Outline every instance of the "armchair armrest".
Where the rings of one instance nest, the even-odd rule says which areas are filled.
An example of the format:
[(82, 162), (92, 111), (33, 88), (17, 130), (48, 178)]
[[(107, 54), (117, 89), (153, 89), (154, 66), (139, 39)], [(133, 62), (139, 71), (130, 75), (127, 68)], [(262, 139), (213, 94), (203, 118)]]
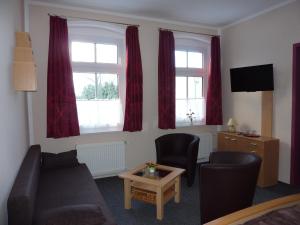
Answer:
[(163, 149), (161, 145), (161, 141), (158, 139), (155, 140), (156, 152), (156, 159), (157, 163), (160, 163), (162, 158), (163, 153)]
[(187, 156), (189, 160), (191, 160), (197, 158), (199, 149), (199, 145), (200, 139), (199, 137), (195, 137), (193, 141), (189, 144), (187, 152)]
[(187, 167), (190, 167), (190, 169), (194, 169), (192, 168), (196, 167), (197, 158), (199, 149), (199, 145), (200, 139), (199, 137), (195, 137), (194, 139), (189, 145), (187, 152), (187, 158), (189, 163), (188, 163)]

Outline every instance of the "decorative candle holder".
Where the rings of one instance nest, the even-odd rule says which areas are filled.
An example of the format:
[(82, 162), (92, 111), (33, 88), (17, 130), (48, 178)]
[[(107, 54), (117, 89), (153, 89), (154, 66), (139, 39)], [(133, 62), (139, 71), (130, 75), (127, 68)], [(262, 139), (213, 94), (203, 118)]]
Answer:
[(155, 173), (156, 169), (156, 164), (155, 164), (151, 162), (150, 162), (146, 164), (147, 166), (147, 170), (148, 168), (149, 173), (153, 173), (151, 174)]

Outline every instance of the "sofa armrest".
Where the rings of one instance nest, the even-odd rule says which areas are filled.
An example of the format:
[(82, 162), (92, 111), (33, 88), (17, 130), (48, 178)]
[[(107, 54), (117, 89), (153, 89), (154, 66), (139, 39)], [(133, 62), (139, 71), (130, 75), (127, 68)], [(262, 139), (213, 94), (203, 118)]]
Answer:
[(32, 225), (33, 216), (35, 207), (35, 202), (37, 189), (40, 176), (40, 161), (41, 149), (39, 145), (32, 145), (29, 149), (24, 159), (17, 175), (13, 186), (7, 201), (8, 224), (13, 225)]

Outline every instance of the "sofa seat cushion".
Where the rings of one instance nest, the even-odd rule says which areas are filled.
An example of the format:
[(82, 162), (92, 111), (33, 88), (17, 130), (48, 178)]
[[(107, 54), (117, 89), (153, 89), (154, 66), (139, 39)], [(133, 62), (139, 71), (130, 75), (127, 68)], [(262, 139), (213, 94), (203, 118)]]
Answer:
[(99, 206), (95, 205), (87, 204), (82, 204), (84, 205), (65, 206), (58, 208), (48, 210), (44, 211), (38, 216), (36, 224), (37, 225), (82, 225), (80, 224), (89, 225), (99, 225), (104, 224), (106, 220), (102, 213), (102, 212)]
[(163, 156), (161, 160), (161, 163), (165, 165), (176, 167), (186, 168), (187, 162), (187, 158), (185, 156), (179, 155), (170, 155), (168, 156)]
[(52, 170), (47, 170), (41, 171), (40, 181), (38, 189), (36, 203), (35, 218), (39, 218), (39, 216), (50, 210), (67, 206), (73, 206), (85, 204), (92, 204), (99, 206), (102, 212), (106, 219), (106, 224), (114, 224), (112, 217), (109, 210), (107, 208), (105, 202), (94, 181), (90, 172), (84, 163), (78, 166), (73, 168), (58, 169)]

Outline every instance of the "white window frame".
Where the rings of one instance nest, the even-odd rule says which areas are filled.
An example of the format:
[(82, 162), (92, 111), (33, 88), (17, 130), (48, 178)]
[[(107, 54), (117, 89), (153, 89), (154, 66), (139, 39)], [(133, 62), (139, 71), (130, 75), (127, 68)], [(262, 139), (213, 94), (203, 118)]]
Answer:
[[(125, 73), (125, 28), (117, 25), (90, 21), (68, 21), (70, 55), (71, 58), (71, 46), (72, 42), (87, 42), (97, 44), (110, 44), (118, 46), (117, 51), (117, 55), (118, 59), (117, 64), (112, 63), (76, 62), (71, 61), (73, 73), (105, 73), (118, 74), (118, 79), (119, 97), (122, 111), (120, 120), (122, 120), (118, 126), (110, 126), (91, 128), (86, 128), (80, 127), (80, 134), (105, 132), (122, 131), (123, 129), (124, 120), (125, 104), (126, 78)], [(95, 59), (96, 57), (96, 49), (95, 51)]]
[[(174, 33), (175, 43), (175, 51), (198, 52), (202, 52), (203, 62), (203, 68), (184, 68), (176, 67), (176, 77), (202, 77), (202, 85), (203, 97), (205, 102), (204, 107), (204, 118), (201, 120), (194, 120), (192, 125), (190, 121), (177, 121), (176, 117), (176, 127), (184, 127), (198, 125), (205, 125), (206, 115), (205, 116), (206, 108), (206, 102), (208, 82), (209, 71), (210, 57), (210, 38), (203, 36), (191, 34), (176, 32), (178, 33)], [(187, 87), (186, 89), (188, 97), (188, 78), (187, 81)], [(187, 58), (188, 61), (188, 55)], [(188, 67), (188, 62), (187, 65)]]

